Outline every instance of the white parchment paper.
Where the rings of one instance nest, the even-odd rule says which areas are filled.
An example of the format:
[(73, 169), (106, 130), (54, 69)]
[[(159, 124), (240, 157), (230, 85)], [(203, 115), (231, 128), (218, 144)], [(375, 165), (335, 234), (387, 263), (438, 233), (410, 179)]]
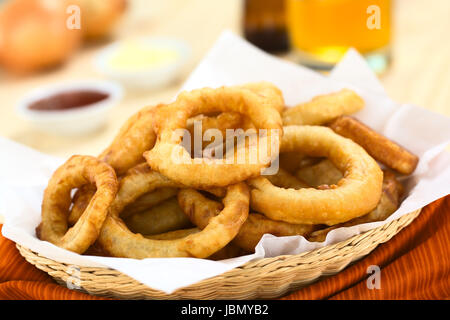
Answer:
[(40, 223), (40, 207), (44, 189), (52, 173), (65, 160), (48, 156), (0, 137), (0, 213), (6, 218), (2, 232), (4, 236), (49, 258), (66, 263), (83, 266), (102, 266), (116, 269), (155, 289), (170, 293), (177, 289), (225, 272), (254, 259), (285, 254), (295, 254), (331, 244), (376, 227), (421, 207), (450, 193), (450, 157), (444, 149), (450, 141), (450, 119), (412, 105), (396, 103), (390, 99), (377, 79), (358, 52), (351, 50), (327, 78), (303, 67), (276, 58), (262, 52), (230, 32), (224, 32), (216, 43), (186, 82), (183, 88), (187, 90), (206, 86), (215, 87), (265, 80), (273, 83), (282, 89), (287, 105), (291, 106), (308, 100), (317, 95), (336, 91), (345, 87), (355, 90), (366, 101), (366, 107), (355, 116), (374, 129), (401, 144), (422, 158), (416, 171), (406, 182), (408, 196), (397, 211), (384, 222), (370, 223), (331, 231), (324, 243), (311, 243), (299, 236), (277, 238), (271, 235), (265, 235), (257, 246), (255, 254), (217, 262), (202, 259), (184, 258), (167, 258), (136, 260), (132, 259), (84, 256), (67, 251), (36, 238), (35, 227)]

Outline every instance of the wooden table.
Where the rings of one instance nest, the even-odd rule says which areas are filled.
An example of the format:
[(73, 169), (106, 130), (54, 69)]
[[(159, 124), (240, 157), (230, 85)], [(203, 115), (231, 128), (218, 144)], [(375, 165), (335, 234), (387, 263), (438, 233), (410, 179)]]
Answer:
[[(88, 136), (69, 138), (49, 135), (35, 130), (17, 116), (14, 109), (18, 99), (27, 91), (43, 84), (73, 79), (100, 78), (94, 71), (91, 64), (93, 56), (106, 44), (87, 45), (75, 54), (69, 62), (62, 67), (51, 72), (30, 77), (19, 78), (0, 73), (0, 135), (52, 155), (67, 157), (73, 154), (87, 154), (96, 155), (110, 142), (124, 120), (143, 106), (168, 101), (173, 97), (186, 77), (194, 68), (224, 29), (229, 29), (240, 34), (242, 2), (238, 0), (168, 0), (164, 1), (152, 0), (131, 0), (128, 12), (117, 27), (114, 38), (119, 39), (137, 35), (171, 36), (183, 39), (192, 46), (193, 56), (178, 82), (162, 90), (128, 93), (121, 104), (111, 112), (108, 124), (104, 129)], [(389, 71), (380, 78), (391, 97), (400, 102), (413, 103), (443, 114), (450, 115), (450, 43), (447, 38), (450, 31), (450, 1), (446, 0), (425, 1), (421, 0), (397, 0), (394, 20), (393, 63)]]

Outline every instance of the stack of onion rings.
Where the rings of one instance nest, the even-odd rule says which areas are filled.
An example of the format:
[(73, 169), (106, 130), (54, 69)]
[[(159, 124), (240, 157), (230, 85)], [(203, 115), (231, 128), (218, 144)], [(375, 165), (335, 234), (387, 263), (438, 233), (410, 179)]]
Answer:
[[(292, 224), (280, 221), (272, 220), (261, 214), (255, 213), (251, 213), (240, 229), (239, 233), (235, 237), (233, 241), (234, 244), (248, 252), (253, 252), (257, 244), (265, 233), (279, 236), (306, 235), (314, 230), (314, 226), (302, 224)], [(195, 225), (200, 229), (206, 228), (210, 220), (219, 214), (223, 206), (218, 202), (207, 198), (194, 189), (182, 189), (178, 194), (178, 199), (180, 206), (191, 221)]]
[(119, 190), (116, 199), (111, 205), (98, 240), (99, 245), (113, 256), (141, 259), (152, 257), (193, 257), (204, 258), (210, 256), (224, 247), (233, 239), (248, 216), (249, 202), (249, 190), (245, 183), (228, 186), (226, 195), (223, 200), (224, 208), (218, 216), (211, 220), (207, 227), (200, 232), (175, 240), (155, 240), (146, 238), (139, 234), (132, 233), (119, 216), (124, 207), (145, 193), (153, 191), (161, 187), (177, 187), (178, 185), (160, 174), (151, 170), (147, 165), (140, 165), (128, 173), (121, 181)]
[[(269, 83), (262, 82), (231, 87), (207, 88), (181, 93), (173, 103), (146, 107), (131, 117), (122, 127), (110, 146), (97, 157), (75, 156), (57, 170), (50, 180), (43, 199), (41, 223), (36, 231), (39, 238), (78, 253), (138, 259), (157, 257), (189, 257), (215, 259), (226, 259), (252, 252), (265, 233), (280, 236), (302, 235), (311, 241), (323, 241), (329, 231), (339, 227), (383, 220), (400, 206), (402, 187), (392, 172), (381, 170), (375, 159), (402, 173), (413, 172), (417, 158), (386, 138), (345, 115), (360, 110), (365, 102), (350, 90), (317, 97), (308, 103), (286, 110), (281, 90)], [(249, 153), (261, 150), (268, 141), (270, 145), (269, 161), (250, 162)], [(258, 135), (256, 142), (244, 133), (245, 139), (239, 140), (241, 133), (227, 137), (228, 130), (253, 130), (253, 136), (267, 129), (266, 135)], [(179, 129), (190, 135), (188, 147), (177, 133)], [(275, 172), (263, 171), (279, 161), (281, 167)], [(235, 161), (240, 150), (247, 156), (242, 164)], [(196, 133), (207, 139), (214, 138), (213, 144), (197, 140)], [(225, 150), (225, 160), (215, 158), (216, 154)], [(181, 155), (186, 162), (177, 163), (175, 155)], [(216, 128), (220, 140), (209, 132)], [(192, 146), (201, 146), (200, 156)], [(297, 124), (283, 127), (283, 122)], [(330, 125), (333, 130), (327, 127), (307, 124)], [(78, 189), (72, 198), (71, 189)], [(281, 144), (274, 150), (273, 142)]]

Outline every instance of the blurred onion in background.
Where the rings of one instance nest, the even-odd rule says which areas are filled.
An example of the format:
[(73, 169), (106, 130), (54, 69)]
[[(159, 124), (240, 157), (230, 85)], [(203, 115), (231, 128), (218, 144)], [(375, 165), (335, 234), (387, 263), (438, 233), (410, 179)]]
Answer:
[(80, 46), (81, 40), (81, 30), (71, 30), (66, 27), (66, 21), (67, 17), (66, 12), (67, 5), (64, 0), (59, 1), (55, 0), (51, 1), (45, 0), (13, 0), (3, 3), (0, 12), (0, 62), (3, 67), (10, 71), (17, 73), (26, 73), (35, 71), (54, 66), (63, 62)]
[(117, 21), (126, 9), (126, 0), (5, 0), (0, 7), (0, 66), (8, 71), (21, 74), (39, 71), (60, 65), (68, 59), (81, 45), (83, 39), (98, 40), (108, 35)]

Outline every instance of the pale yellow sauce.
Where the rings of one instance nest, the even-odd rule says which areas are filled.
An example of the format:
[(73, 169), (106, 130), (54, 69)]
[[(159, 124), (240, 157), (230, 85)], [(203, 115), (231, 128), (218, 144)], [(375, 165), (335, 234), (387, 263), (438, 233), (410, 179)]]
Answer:
[(179, 58), (179, 53), (172, 48), (161, 45), (149, 44), (137, 41), (128, 41), (119, 45), (118, 50), (115, 51), (108, 60), (107, 63), (111, 68), (121, 71), (138, 71), (146, 69), (156, 68), (173, 63)]

